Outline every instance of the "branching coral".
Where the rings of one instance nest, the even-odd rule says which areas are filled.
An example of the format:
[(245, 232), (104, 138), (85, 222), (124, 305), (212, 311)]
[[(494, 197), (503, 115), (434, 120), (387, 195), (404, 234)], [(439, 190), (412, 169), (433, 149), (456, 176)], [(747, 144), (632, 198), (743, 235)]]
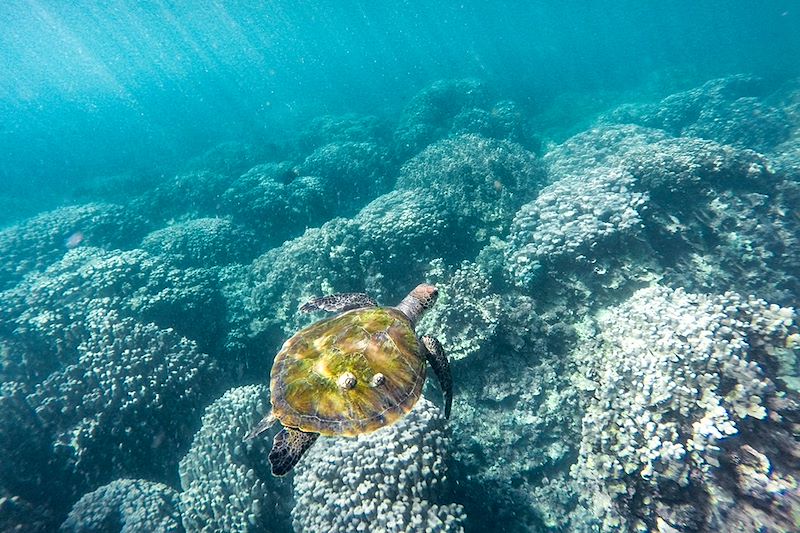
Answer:
[(156, 533), (180, 533), (184, 531), (180, 521), (180, 514), (178, 510), (178, 493), (166, 485), (137, 479), (119, 479), (86, 494), (75, 504), (60, 529), (60, 533), (108, 533), (112, 532), (127, 533), (149, 532)]
[(269, 472), (267, 456), (270, 439), (264, 438), (243, 442), (243, 438), (268, 410), (268, 390), (262, 386), (246, 386), (229, 390), (205, 410), (202, 425), (185, 457), (181, 460), (179, 470), (183, 492), (180, 496), (183, 524), (187, 532), (222, 531), (237, 533), (252, 531), (284, 531), (289, 529), (289, 510), (290, 498), (288, 482), (274, 478)]
[[(776, 381), (777, 352), (786, 350), (786, 339), (798, 330), (794, 311), (730, 293), (720, 296), (703, 296), (657, 286), (638, 291), (628, 302), (607, 312), (599, 318), (599, 344), (587, 343), (581, 353), (582, 378), (576, 384), (592, 392), (583, 419), (583, 435), (579, 459), (571, 470), (584, 486), (583, 498), (598, 518), (602, 530), (663, 528), (662, 523), (681, 531), (729, 531), (743, 525), (738, 521), (745, 515), (771, 530), (793, 530), (791, 514), (800, 509), (798, 482), (800, 447), (790, 433), (800, 414), (797, 394)], [(764, 515), (758, 509), (773, 508), (773, 515)]]
[(43, 270), (64, 255), (70, 247), (81, 245), (108, 248), (124, 248), (134, 246), (144, 233), (146, 226), (142, 218), (128, 209), (112, 204), (91, 203), (86, 205), (66, 207), (42, 214), (0, 231), (0, 255), (4, 259), (0, 265), (0, 290), (12, 287), (27, 273)]
[(334, 532), (379, 530), (384, 531), (431, 532), (462, 531), (465, 517), (461, 505), (440, 503), (445, 482), (445, 457), (449, 442), (441, 412), (432, 404), (422, 397), (413, 410), (396, 424), (356, 438), (321, 440), (309, 451), (297, 468), (294, 491), (297, 502), (292, 512), (295, 531), (327, 531)]

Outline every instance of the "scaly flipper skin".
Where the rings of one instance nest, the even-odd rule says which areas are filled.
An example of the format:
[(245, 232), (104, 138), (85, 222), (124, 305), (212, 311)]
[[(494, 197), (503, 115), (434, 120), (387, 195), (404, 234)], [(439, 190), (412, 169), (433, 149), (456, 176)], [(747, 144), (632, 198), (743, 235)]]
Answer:
[(260, 435), (269, 429), (276, 421), (276, 419), (272, 412), (271, 412), (262, 418), (262, 419), (244, 438), (245, 441), (250, 440)]
[(426, 335), (420, 338), (426, 350), (426, 357), (439, 381), (445, 400), (445, 417), (449, 419), (452, 403), (452, 378), (448, 359), (440, 342), (435, 338), (429, 335)]
[(366, 294), (362, 293), (338, 293), (317, 298), (308, 302), (299, 308), (301, 312), (309, 312), (318, 310), (322, 310), (330, 312), (341, 312), (354, 309), (368, 307), (377, 307), (376, 301)]
[(304, 453), (312, 446), (319, 436), (317, 433), (310, 433), (290, 428), (283, 428), (274, 438), (272, 449), (269, 454), (269, 461), (271, 465), (272, 474), (276, 476), (283, 476), (290, 472), (299, 461)]

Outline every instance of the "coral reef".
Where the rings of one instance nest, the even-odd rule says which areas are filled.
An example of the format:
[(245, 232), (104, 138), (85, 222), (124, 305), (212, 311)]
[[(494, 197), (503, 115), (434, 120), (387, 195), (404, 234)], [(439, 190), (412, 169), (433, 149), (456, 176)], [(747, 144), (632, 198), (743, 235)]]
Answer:
[(440, 295), (436, 305), (424, 315), (417, 329), (435, 337), (445, 346), (450, 361), (456, 361), (474, 356), (485, 350), (496, 334), (501, 315), (501, 296), (493, 291), (487, 275), (479, 265), (465, 261), (461, 263), (455, 272), (448, 272), (442, 259), (436, 259), (431, 262), (431, 269), (424, 279), (438, 287)]
[(392, 171), (389, 162), (389, 155), (386, 149), (374, 143), (366, 142), (334, 142), (319, 147), (294, 168), (294, 173), (298, 176), (316, 176), (323, 180), (325, 193), (330, 196), (329, 200), (336, 210), (346, 213), (351, 212), (353, 206), (360, 207), (378, 195), (387, 191), (391, 183)]
[(138, 213), (142, 213), (148, 220), (164, 225), (171, 221), (186, 218), (198, 218), (218, 216), (220, 212), (220, 197), (235, 178), (227, 175), (206, 170), (197, 170), (190, 172), (182, 173), (162, 181), (158, 186), (131, 200), (130, 205)]
[(771, 149), (788, 139), (792, 128), (791, 120), (782, 108), (773, 107), (764, 101), (768, 98), (767, 85), (763, 80), (750, 76), (736, 75), (709, 81), (699, 87), (671, 95), (656, 104), (635, 105), (627, 104), (609, 114), (608, 119), (614, 122), (633, 123), (663, 129), (671, 134), (715, 140), (721, 143), (763, 152)]
[(454, 134), (471, 133), (493, 138), (518, 142), (530, 148), (537, 143), (530, 137), (525, 119), (519, 107), (513, 102), (506, 100), (495, 100), (486, 84), (479, 80), (467, 78), (458, 80), (439, 80), (417, 93), (405, 107), (394, 134), (395, 151), (400, 159), (404, 159), (419, 152), (431, 143)]
[(193, 267), (207, 267), (245, 261), (253, 258), (255, 246), (255, 236), (250, 232), (238, 226), (227, 218), (203, 218), (183, 221), (149, 233), (142, 241), (141, 248), (154, 255), (163, 254), (168, 255), (172, 263), (182, 268)]
[(263, 386), (245, 386), (229, 390), (206, 409), (200, 429), (195, 436), (189, 451), (180, 462), (179, 469), (182, 491), (180, 497), (183, 525), (188, 533), (203, 531), (245, 532), (250, 531), (269, 532), (291, 531), (289, 516), (291, 500), (290, 485), (287, 480), (278, 480), (270, 475), (267, 459), (271, 438), (266, 437), (244, 442), (243, 438), (268, 410), (268, 389)]
[[(89, 335), (77, 348), (77, 358), (28, 390), (25, 386), (4, 384), (0, 400), (5, 408), (0, 424), (0, 435), (5, 459), (0, 470), (0, 485), (33, 502), (40, 502), (58, 510), (76, 494), (121, 475), (141, 476), (161, 480), (169, 479), (178, 459), (178, 451), (191, 437), (193, 422), (198, 406), (213, 392), (219, 377), (213, 362), (190, 341), (152, 324), (142, 325), (129, 318), (121, 318), (115, 310), (94, 309), (85, 319)], [(36, 474), (47, 471), (47, 477)]]
[(569, 292), (576, 306), (602, 295), (647, 284), (653, 276), (664, 276), (677, 285), (693, 290), (754, 292), (786, 305), (798, 291), (794, 278), (779, 273), (798, 271), (800, 257), (795, 252), (800, 220), (791, 214), (797, 193), (795, 184), (771, 171), (768, 161), (759, 154), (710, 141), (686, 137), (668, 138), (656, 131), (634, 126), (600, 127), (575, 136), (545, 156), (551, 175), (561, 178), (518, 211), (506, 240), (483, 255), (505, 254), (505, 274), (516, 284), (560, 296)]
[(383, 145), (387, 144), (391, 136), (391, 125), (387, 121), (372, 115), (345, 114), (336, 116), (330, 115), (325, 115), (313, 118), (303, 129), (299, 136), (298, 143), (300, 150), (307, 153), (328, 143), (375, 143)]
[(29, 276), (15, 287), (2, 293), (3, 305), (0, 309), (0, 345), (5, 347), (0, 356), (2, 375), (7, 379), (32, 379), (45, 375), (60, 364), (72, 360), (75, 346), (86, 338), (87, 318), (91, 312), (106, 309), (113, 309), (124, 315), (172, 328), (196, 340), (205, 348), (217, 345), (224, 320), (224, 306), (214, 272), (204, 269), (180, 270), (159, 258), (138, 249), (124, 252), (113, 252), (87, 247), (80, 247), (70, 251), (42, 273)]
[(446, 478), (445, 456), (449, 445), (443, 417), (438, 409), (423, 397), (406, 417), (393, 425), (353, 439), (320, 439), (299, 464), (294, 479), (294, 491), (297, 502), (291, 514), (295, 531), (328, 531), (333, 532), (378, 530), (393, 531), (463, 531), (464, 512), (460, 504), (442, 503)]
[(141, 532), (166, 533), (180, 533), (184, 531), (181, 525), (178, 507), (178, 493), (166, 485), (137, 479), (119, 479), (86, 494), (76, 502), (60, 529), (61, 533), (105, 533), (110, 532), (131, 533)]
[(184, 170), (189, 173), (201, 171), (207, 171), (231, 178), (239, 175), (267, 157), (274, 154), (274, 147), (262, 144), (258, 146), (234, 141), (227, 141), (212, 147), (202, 154), (190, 160)]
[[(585, 132), (570, 124), (555, 129), (542, 158), (527, 121), (548, 119), (493, 93), (486, 84), (473, 79), (435, 82), (415, 96), (396, 120), (357, 115), (317, 117), (302, 131), (285, 131), (285, 145), (223, 143), (188, 163), (179, 175), (101, 177), (70, 196), (84, 202), (104, 198), (120, 202), (63, 207), (0, 230), (0, 531), (105, 531), (537, 531), (722, 531), (797, 531), (800, 512), (800, 376), (800, 332), (795, 307), (800, 293), (800, 95), (797, 80), (776, 88), (760, 79), (733, 75), (645, 104), (626, 104), (603, 115)], [(295, 330), (324, 315), (297, 312), (310, 298), (336, 292), (367, 292), (382, 304), (393, 305), (421, 280), (437, 284), (441, 297), (416, 330), (439, 338), (450, 358), (454, 387), (453, 417), (445, 422), (436, 404), (423, 398), (399, 423), (356, 438), (319, 439), (289, 479), (272, 477), (267, 459), (272, 434), (245, 443), (241, 438), (268, 410), (268, 368), (278, 348)], [(427, 380), (425, 396), (439, 399), (435, 380)]]
[(798, 528), (800, 447), (793, 434), (800, 412), (797, 390), (787, 389), (776, 373), (778, 354), (792, 351), (785, 340), (799, 331), (794, 310), (728, 292), (721, 296), (704, 296), (657, 286), (637, 291), (628, 301), (598, 317), (598, 342), (588, 339), (579, 354), (581, 373), (579, 386), (592, 392), (583, 417), (580, 456), (571, 471), (583, 486), (582, 496), (602, 531), (636, 530), (707, 531), (789, 531)]
[(640, 212), (645, 209), (648, 195), (634, 190), (634, 179), (631, 174), (621, 169), (600, 168), (588, 170), (581, 176), (566, 177), (548, 187), (532, 202), (524, 206), (517, 212), (510, 234), (506, 258), (509, 270), (517, 283), (529, 285), (545, 264), (556, 270), (561, 263), (588, 262), (587, 255), (598, 256), (642, 232), (643, 222)]
[(222, 195), (222, 211), (233, 216), (236, 221), (253, 229), (264, 249), (281, 244), (284, 240), (298, 236), (307, 228), (318, 226), (336, 216), (351, 215), (371, 200), (388, 189), (393, 175), (386, 149), (374, 143), (366, 142), (339, 142), (326, 144), (318, 148), (297, 165), (287, 162), (262, 164), (252, 168), (232, 183)]
[(332, 199), (321, 178), (308, 176), (297, 176), (290, 162), (268, 163), (255, 166), (231, 183), (222, 196), (222, 210), (232, 216), (237, 222), (253, 229), (256, 233), (258, 239), (266, 246), (279, 244), (287, 238), (300, 233), (308, 226), (314, 226), (325, 221), (328, 213), (332, 211)]
[(0, 268), (0, 290), (12, 287), (22, 279), (25, 274), (42, 270), (65, 254), (71, 247), (85, 245), (106, 248), (127, 248), (135, 246), (146, 230), (145, 222), (139, 215), (123, 207), (111, 204), (90, 203), (85, 205), (65, 207), (36, 216), (0, 231), (0, 254), (4, 258)]
[(515, 143), (484, 138), (473, 134), (464, 134), (440, 141), (430, 146), (407, 162), (401, 169), (397, 184), (398, 189), (421, 188), (436, 196), (444, 208), (474, 223), (476, 240), (485, 240), (489, 236), (502, 234), (516, 209), (527, 199), (531, 198), (544, 183), (544, 174), (534, 154)]
[[(458, 257), (468, 253), (475, 246), (459, 219), (444, 210), (434, 197), (418, 189), (391, 192), (374, 200), (352, 219), (335, 219), (318, 228), (309, 229), (301, 236), (267, 252), (253, 262), (246, 287), (241, 289), (250, 303), (246, 306), (249, 335), (257, 337), (267, 335), (275, 347), (280, 339), (292, 334), (307, 317), (298, 315), (298, 307), (313, 297), (334, 292), (366, 291), (381, 301), (400, 300), (423, 276), (428, 262), (441, 254)], [(384, 272), (395, 273), (390, 279)]]
[(478, 108), (486, 108), (490, 101), (487, 88), (483, 82), (475, 79), (464, 79), (460, 80), (441, 80), (433, 83), (416, 94), (406, 106), (395, 130), (395, 140), (396, 150), (403, 158), (418, 153), (427, 145), (447, 135), (456, 116), (463, 111)]

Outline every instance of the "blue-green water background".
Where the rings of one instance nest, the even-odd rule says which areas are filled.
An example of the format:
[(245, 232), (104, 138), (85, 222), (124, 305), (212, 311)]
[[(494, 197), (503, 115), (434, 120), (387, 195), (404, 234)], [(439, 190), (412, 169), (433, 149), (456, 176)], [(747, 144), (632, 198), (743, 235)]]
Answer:
[(0, 5), (0, 178), (7, 190), (21, 195), (64, 194), (88, 176), (134, 171), (166, 174), (188, 158), (223, 140), (280, 141), (292, 136), (301, 119), (320, 114), (349, 112), (395, 114), (414, 93), (435, 79), (477, 76), (534, 113), (550, 112), (546, 125), (560, 133), (623, 92), (666, 92), (725, 74), (745, 72), (772, 78), (796, 75), (800, 69), (800, 8), (792, 1), (639, 2), (635, 1), (428, 2), (276, 1), (51, 2), (11, 0)]
[[(795, 527), (800, 492), (785, 488), (800, 477), (796, 432), (800, 341), (796, 308), (800, 289), (800, 4), (796, 1), (556, 2), (146, 1), (72, 2), (8, 0), (0, 7), (0, 424), (0, 529), (24, 525), (27, 531), (118, 531), (125, 520), (150, 526), (160, 520), (180, 530), (303, 531), (345, 530), (365, 515), (372, 527), (389, 514), (363, 511), (392, 499), (407, 503), (411, 488), (424, 493), (398, 524), (429, 518), (434, 531), (619, 531), (670, 520), (683, 531), (715, 530), (715, 519), (746, 531), (751, 523)], [(441, 336), (451, 357), (456, 392), (452, 419), (443, 421), (439, 388), (431, 378), (416, 411), (372, 440), (322, 439), (292, 477), (273, 478), (266, 459), (273, 436), (243, 444), (241, 438), (268, 409), (266, 382), (272, 359), (286, 339), (312, 319), (296, 311), (309, 298), (331, 292), (367, 291), (384, 304), (394, 304), (421, 280), (442, 286), (442, 298), (419, 328)], [(699, 425), (703, 438), (726, 426), (714, 403), (737, 424), (723, 451), (675, 459)], [(638, 393), (666, 375), (648, 412)], [(665, 477), (652, 484), (651, 436)], [(674, 425), (645, 431), (650, 410)], [(685, 390), (670, 389), (675, 377), (692, 376)], [(711, 382), (708, 402), (690, 396)], [(617, 368), (650, 362), (618, 379)], [(694, 477), (687, 489), (682, 468), (691, 462)], [(339, 469), (350, 472), (351, 485), (340, 486)], [(705, 352), (712, 337), (722, 348)]]

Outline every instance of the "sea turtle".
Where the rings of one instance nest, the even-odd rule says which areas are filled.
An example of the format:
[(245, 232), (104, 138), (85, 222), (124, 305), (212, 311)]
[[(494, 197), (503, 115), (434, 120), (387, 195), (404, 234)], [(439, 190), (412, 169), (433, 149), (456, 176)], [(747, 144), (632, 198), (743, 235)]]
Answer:
[(270, 387), (272, 409), (244, 439), (251, 439), (263, 433), (279, 419), (283, 427), (275, 436), (269, 458), (273, 475), (283, 476), (291, 470), (319, 436), (353, 436), (373, 431), (395, 422), (409, 412), (420, 396), (426, 376), (426, 361), (430, 363), (438, 379), (445, 398), (445, 416), (449, 418), (452, 401), (452, 383), (448, 360), (440, 343), (430, 335), (418, 337), (414, 329), (422, 314), (434, 304), (439, 291), (430, 284), (420, 284), (395, 307), (380, 307), (368, 294), (358, 293), (333, 294), (312, 300), (299, 308), (304, 312), (319, 310), (338, 313), (332, 317), (321, 320), (301, 330), (284, 343), (272, 366)]

